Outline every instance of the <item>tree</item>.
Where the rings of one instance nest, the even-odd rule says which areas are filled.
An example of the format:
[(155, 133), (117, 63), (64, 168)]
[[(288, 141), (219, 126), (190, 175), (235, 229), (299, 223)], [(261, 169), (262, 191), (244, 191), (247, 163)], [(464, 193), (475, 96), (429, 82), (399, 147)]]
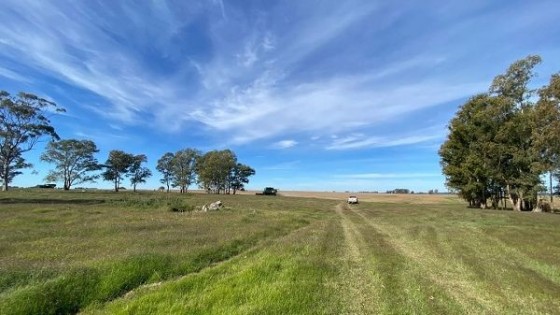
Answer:
[(531, 98), (534, 91), (528, 88), (529, 80), (534, 77), (533, 68), (541, 61), (539, 56), (529, 56), (512, 64), (504, 74), (496, 76), (487, 94), (480, 94), (470, 99), (461, 108), (450, 124), (448, 138), (439, 150), (443, 172), (446, 176), (447, 186), (455, 189), (473, 206), (486, 207), (487, 198), (491, 198), (494, 207), (507, 196), (515, 210), (531, 209), (536, 205), (537, 193), (541, 189), (540, 178), (543, 168), (542, 155), (535, 152), (535, 106)]
[(489, 90), (491, 96), (502, 98), (507, 105), (501, 107), (502, 111), (496, 114), (510, 118), (504, 120), (497, 138), (498, 142), (502, 148), (502, 154), (508, 158), (502, 162), (500, 172), (505, 186), (506, 192), (515, 210), (522, 211), (526, 196), (530, 203), (536, 203), (538, 187), (540, 183), (538, 166), (539, 158), (533, 149), (532, 137), (534, 105), (530, 99), (535, 91), (528, 88), (528, 83), (535, 75), (533, 68), (541, 62), (540, 56), (529, 56), (513, 63), (504, 74), (496, 76)]
[(133, 191), (136, 192), (137, 185), (141, 183), (145, 183), (147, 178), (148, 178), (152, 175), (151, 170), (146, 167), (142, 167), (142, 163), (147, 162), (147, 156), (143, 154), (133, 156), (133, 161), (128, 172), (127, 176), (130, 177), (131, 184), (133, 187)]
[(248, 177), (255, 175), (255, 170), (248, 166), (240, 163), (237, 163), (231, 172), (230, 178), (230, 182), (229, 186), (230, 186), (235, 196), (237, 190), (240, 190), (244, 188), (244, 184), (248, 183), (249, 181)]
[(534, 91), (528, 88), (528, 84), (535, 75), (533, 71), (534, 67), (542, 61), (541, 57), (536, 55), (530, 55), (525, 58), (514, 62), (508, 69), (505, 74), (498, 75), (494, 79), (489, 90), (491, 95), (497, 95), (509, 98), (513, 101), (516, 106), (521, 106), (526, 104)]
[(120, 184), (123, 178), (129, 171), (135, 162), (135, 156), (120, 150), (112, 150), (109, 154), (108, 158), (104, 165), (105, 171), (101, 174), (104, 179), (108, 181), (112, 181), (114, 184), (114, 188), (115, 192), (118, 192), (120, 188)]
[(169, 192), (170, 186), (172, 182), (173, 178), (173, 164), (174, 154), (170, 152), (167, 152), (158, 160), (156, 168), (161, 174), (162, 172), (163, 178), (159, 180), (161, 183), (166, 185), (167, 189), (167, 192)]
[(532, 137), (534, 146), (534, 150), (540, 158), (542, 170), (549, 173), (549, 184), (550, 202), (553, 203), (553, 196), (552, 177), (554, 172), (560, 168), (560, 74), (555, 74), (551, 77), (549, 85), (542, 88), (539, 92), (540, 97), (535, 106), (534, 119), (534, 128), (532, 133)]
[[(28, 163), (20, 156), (19, 156), (15, 158), (11, 164), (9, 171), (7, 172), (8, 184), (12, 181), (15, 176), (22, 174), (22, 172), (18, 170), (26, 168), (31, 168), (32, 164)], [(4, 164), (0, 158), (0, 170), (1, 174), (3, 174), (0, 178), (3, 183), (4, 183), (5, 169), (4, 170), (5, 164), (5, 162)]]
[(0, 154), (1, 170), (0, 179), (3, 183), (2, 190), (4, 191), (8, 190), (9, 184), (15, 176), (19, 175), (18, 169), (29, 165), (24, 160), (22, 154), (32, 149), (37, 142), (44, 136), (49, 136), (58, 141), (58, 136), (46, 115), (47, 111), (61, 112), (65, 110), (58, 107), (55, 103), (32, 94), (21, 92), (14, 98), (7, 91), (0, 91)]
[(194, 149), (187, 149), (181, 150), (175, 153), (172, 162), (172, 187), (180, 187), (180, 193), (187, 193), (188, 188), (191, 184), (195, 182), (196, 176), (196, 168), (197, 162), (200, 157), (200, 152)]
[(89, 140), (80, 140), (70, 139), (56, 142), (49, 142), (45, 151), (41, 156), (41, 160), (50, 163), (56, 164), (56, 168), (50, 171), (46, 178), (47, 181), (63, 181), (63, 186), (64, 190), (69, 190), (73, 184), (78, 184), (93, 181), (100, 176), (96, 175), (89, 175), (88, 173), (101, 169), (96, 158), (93, 154), (99, 152), (94, 142)]
[(205, 153), (199, 160), (196, 166), (200, 187), (209, 192), (212, 192), (218, 194), (221, 192), (227, 193), (231, 190), (230, 181), (230, 175), (233, 169), (237, 164), (237, 156), (230, 150), (216, 150)]

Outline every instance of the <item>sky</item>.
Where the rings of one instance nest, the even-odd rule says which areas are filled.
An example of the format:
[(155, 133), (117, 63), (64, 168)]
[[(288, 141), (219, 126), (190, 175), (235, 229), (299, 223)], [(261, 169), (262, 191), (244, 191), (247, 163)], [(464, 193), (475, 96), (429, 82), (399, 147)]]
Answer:
[[(90, 139), (99, 147), (98, 160), (104, 163), (110, 150), (117, 149), (136, 154), (146, 154), (154, 176), (139, 188), (154, 189), (161, 186), (155, 164), (164, 153), (192, 147), (201, 151), (232, 149), (240, 162), (251, 166), (257, 171), (246, 188), (258, 190), (268, 185), (284, 190), (342, 191), (383, 191), (405, 187), (415, 191), (446, 190), (437, 152), (447, 135), (447, 125), (458, 109), (469, 97), (487, 90), (493, 78), (506, 70), (511, 63), (534, 53), (544, 58), (532, 85), (539, 87), (547, 83), (551, 74), (560, 71), (560, 25), (558, 21), (560, 2), (553, 0), (519, 1), (465, 1), (285, 0), (195, 0), (185, 1), (3, 0), (0, 12), (0, 89), (16, 95), (20, 90), (48, 98), (67, 110), (65, 114), (51, 116), (51, 121), (62, 139)], [(35, 166), (13, 180), (12, 186), (29, 186), (40, 184), (52, 166), (38, 160), (46, 142), (42, 142), (23, 156)], [(83, 186), (110, 188), (111, 182), (99, 182)]]

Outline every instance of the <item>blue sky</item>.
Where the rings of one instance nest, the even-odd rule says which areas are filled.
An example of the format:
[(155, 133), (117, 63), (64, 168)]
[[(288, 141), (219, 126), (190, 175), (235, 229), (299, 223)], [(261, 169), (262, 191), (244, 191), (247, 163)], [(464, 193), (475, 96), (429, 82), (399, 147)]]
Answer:
[[(383, 191), (395, 188), (408, 188), (416, 191), (445, 190), (437, 150), (446, 137), (446, 125), (463, 102), (473, 94), (486, 91), (493, 77), (502, 72), (514, 61), (530, 54), (540, 54), (544, 61), (538, 68), (534, 86), (544, 85), (551, 74), (560, 70), (560, 25), (558, 21), (560, 1), (531, 1), (249, 1), (208, 0), (204, 1), (69, 1), (3, 0), (0, 12), (0, 88), (14, 94), (20, 91), (31, 92), (53, 100), (67, 110), (66, 114), (53, 117), (52, 121), (62, 138), (92, 139), (101, 148), (97, 158), (103, 162), (112, 148), (147, 156), (154, 175), (143, 188), (160, 187), (155, 165), (163, 153), (191, 147), (204, 151), (229, 148), (237, 153), (239, 161), (255, 168), (257, 173), (247, 188), (256, 189), (271, 185), (285, 190)], [(25, 155), (36, 167), (15, 179), (13, 185), (26, 186), (40, 183), (51, 166), (38, 161), (43, 145)], [(110, 188), (112, 184), (100, 181), (94, 186)]]

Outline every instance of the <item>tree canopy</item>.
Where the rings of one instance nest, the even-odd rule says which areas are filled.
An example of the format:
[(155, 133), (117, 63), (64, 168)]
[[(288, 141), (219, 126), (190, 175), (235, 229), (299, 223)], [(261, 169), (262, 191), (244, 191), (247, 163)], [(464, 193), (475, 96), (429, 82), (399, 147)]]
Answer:
[(121, 186), (121, 182), (135, 162), (135, 155), (119, 150), (111, 150), (107, 160), (103, 166), (105, 170), (102, 174), (103, 178), (108, 181), (112, 181), (114, 184), (114, 188), (115, 192), (119, 192)]
[(455, 189), (473, 206), (486, 207), (489, 198), (494, 208), (508, 199), (515, 210), (523, 210), (538, 209), (537, 194), (542, 191), (541, 174), (559, 168), (560, 144), (559, 135), (560, 127), (560, 116), (557, 91), (558, 75), (553, 76), (549, 85), (539, 90), (539, 99), (535, 102), (534, 97), (535, 91), (529, 88), (530, 79), (535, 76), (534, 68), (542, 60), (537, 56), (529, 56), (512, 64), (505, 73), (497, 76), (493, 81), (488, 93), (473, 96), (461, 107), (449, 125), (449, 136), (440, 149), (441, 163), (448, 187)]
[(9, 184), (15, 176), (22, 174), (18, 170), (30, 166), (23, 157), (23, 153), (30, 151), (43, 136), (48, 136), (58, 141), (59, 137), (47, 116), (47, 112), (60, 112), (65, 110), (58, 107), (55, 103), (39, 97), (33, 94), (21, 92), (16, 96), (11, 96), (7, 91), (0, 91), (0, 174), (0, 179), (3, 183), (2, 190), (8, 190)]
[(248, 177), (254, 175), (255, 171), (250, 167), (237, 162), (237, 157), (233, 151), (229, 150), (215, 150), (206, 153), (199, 158), (196, 168), (198, 176), (199, 186), (205, 190), (212, 193), (234, 193), (239, 189), (243, 188), (244, 184), (248, 182)]
[(53, 142), (49, 142), (44, 153), (41, 156), (41, 160), (56, 165), (55, 169), (50, 171), (46, 178), (47, 181), (62, 181), (64, 190), (69, 190), (73, 184), (77, 184), (94, 181), (99, 175), (91, 175), (91, 172), (101, 168), (93, 154), (100, 152), (94, 142), (90, 140), (80, 140), (70, 139)]

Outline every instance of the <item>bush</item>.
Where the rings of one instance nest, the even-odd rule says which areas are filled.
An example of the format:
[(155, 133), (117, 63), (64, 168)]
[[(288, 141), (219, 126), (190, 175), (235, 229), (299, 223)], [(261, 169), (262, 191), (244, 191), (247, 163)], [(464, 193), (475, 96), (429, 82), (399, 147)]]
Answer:
[(194, 210), (194, 206), (186, 204), (181, 200), (179, 199), (175, 199), (168, 201), (168, 210), (172, 212), (190, 212)]

